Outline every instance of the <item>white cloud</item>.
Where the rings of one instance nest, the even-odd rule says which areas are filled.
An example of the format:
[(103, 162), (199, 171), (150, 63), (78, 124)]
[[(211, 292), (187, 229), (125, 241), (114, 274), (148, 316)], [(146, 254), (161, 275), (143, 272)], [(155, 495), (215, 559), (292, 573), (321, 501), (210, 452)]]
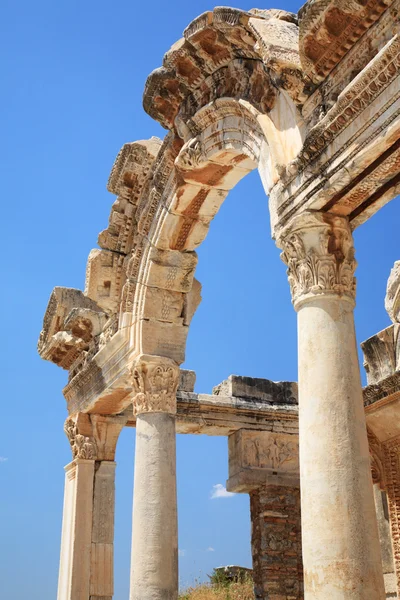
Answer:
[(6, 462), (8, 459), (7, 457), (0, 456), (0, 463)]
[(211, 491), (210, 498), (212, 499), (230, 497), (234, 496), (236, 494), (227, 491), (225, 487), (225, 486), (219, 483), (214, 485)]
[(209, 547), (205, 550), (208, 552), (215, 552), (215, 549), (214, 548), (210, 546), (211, 547)]
[(180, 549), (178, 550), (178, 554), (180, 557), (184, 557), (186, 553), (186, 550), (182, 549)]

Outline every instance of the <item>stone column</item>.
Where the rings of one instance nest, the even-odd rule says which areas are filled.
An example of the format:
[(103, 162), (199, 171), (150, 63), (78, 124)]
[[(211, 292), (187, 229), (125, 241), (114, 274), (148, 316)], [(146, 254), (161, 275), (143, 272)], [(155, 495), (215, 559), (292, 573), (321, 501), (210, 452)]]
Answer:
[(251, 526), (254, 590), (256, 600), (269, 600), (281, 598), (297, 600), (303, 599), (303, 577), (301, 551), (300, 499), (298, 457), (298, 437), (292, 434), (264, 432), (242, 429), (229, 436), (229, 479), (226, 486), (229, 491), (250, 493)]
[(305, 593), (306, 600), (362, 600), (369, 599), (380, 600), (385, 597), (378, 532), (374, 503), (367, 436), (354, 326), (355, 285), (354, 272), (356, 266), (352, 236), (347, 219), (327, 213), (305, 212), (292, 220), (277, 241), (283, 249), (282, 257), (287, 266), (294, 306), (298, 314), (300, 469), (301, 493), (302, 535)]
[(133, 405), (136, 416), (136, 441), (134, 485), (131, 579), (130, 600), (176, 600), (178, 596), (178, 546), (177, 523), (176, 470), (176, 436), (175, 431), (176, 397), (179, 375), (179, 367), (171, 360), (162, 357), (141, 355), (136, 361), (132, 370), (134, 391)]
[(73, 460), (66, 468), (63, 520), (58, 593), (58, 600), (112, 600), (113, 592), (114, 491), (115, 466), (114, 457), (118, 436), (126, 421), (123, 417), (107, 417), (96, 415), (79, 414), (73, 418), (66, 419), (65, 430), (72, 448)]

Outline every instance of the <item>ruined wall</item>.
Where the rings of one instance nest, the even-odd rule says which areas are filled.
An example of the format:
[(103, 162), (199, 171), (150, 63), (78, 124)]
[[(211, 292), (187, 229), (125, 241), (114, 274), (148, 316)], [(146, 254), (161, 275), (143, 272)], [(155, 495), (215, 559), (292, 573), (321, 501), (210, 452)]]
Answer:
[(303, 574), (301, 558), (300, 490), (295, 487), (269, 486), (260, 488), (250, 493), (250, 504), (252, 528), (251, 537), (253, 560), (253, 569), (255, 596), (257, 600), (303, 600)]

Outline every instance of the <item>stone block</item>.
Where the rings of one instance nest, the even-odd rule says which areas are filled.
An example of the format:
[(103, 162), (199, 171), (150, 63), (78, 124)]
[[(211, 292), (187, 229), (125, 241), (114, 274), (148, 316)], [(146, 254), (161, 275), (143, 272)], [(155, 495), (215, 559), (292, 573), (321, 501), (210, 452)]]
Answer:
[(184, 299), (186, 295), (179, 292), (138, 284), (134, 287), (136, 292), (134, 298), (138, 299), (133, 302), (133, 312), (140, 315), (141, 318), (167, 322), (179, 324), (183, 324)]
[(134, 282), (139, 282), (145, 285), (162, 289), (185, 293), (190, 291), (198, 259), (196, 252), (182, 252), (170, 249), (164, 250), (153, 247), (149, 247), (142, 250), (143, 253), (148, 251), (147, 264), (147, 268), (145, 272), (139, 270), (135, 255), (132, 256), (127, 266), (127, 275), (128, 279)]
[(255, 399), (271, 404), (296, 405), (298, 402), (298, 394), (297, 383), (293, 382), (274, 382), (266, 379), (246, 377), (231, 374), (228, 378), (213, 388), (213, 394), (216, 395)]
[(195, 371), (182, 369), (180, 371), (180, 377), (178, 387), (178, 391), (189, 392), (193, 392), (196, 380), (196, 375)]
[[(195, 219), (191, 217), (185, 217), (176, 215), (163, 208), (160, 212), (156, 225), (152, 222), (152, 229), (148, 234), (151, 241), (156, 247), (165, 250), (169, 250), (173, 249), (182, 251), (186, 250), (191, 251), (198, 247), (203, 241), (207, 235), (211, 218)], [(142, 233), (140, 226), (139, 222), (139, 232)]]
[(173, 213), (177, 215), (203, 218), (209, 219), (214, 217), (219, 210), (227, 194), (226, 190), (211, 187), (184, 183), (177, 190), (172, 199), (171, 203), (168, 208)]
[(390, 326), (363, 342), (361, 346), (364, 356), (364, 365), (367, 375), (368, 385), (375, 384), (394, 374), (397, 371), (400, 352), (399, 324)]
[(192, 287), (190, 291), (184, 296), (184, 302), (183, 319), (184, 325), (189, 326), (192, 319), (202, 299), (201, 292), (202, 286), (200, 282), (194, 277)]
[(135, 343), (137, 339), (137, 349), (140, 354), (145, 354), (165, 357), (174, 360), (178, 365), (184, 362), (186, 342), (188, 327), (172, 323), (156, 321), (141, 320), (135, 324)]
[(242, 429), (237, 431), (228, 437), (229, 459), (229, 479), (227, 483), (227, 489), (236, 492), (249, 492), (262, 485), (299, 485), (298, 436), (289, 434), (269, 432), (254, 431)]
[(122, 289), (125, 279), (125, 273), (123, 268), (124, 262), (124, 257), (118, 253), (107, 250), (93, 249), (89, 254), (86, 271), (85, 295), (94, 300), (102, 309), (108, 313), (116, 313), (119, 308), (120, 298)]

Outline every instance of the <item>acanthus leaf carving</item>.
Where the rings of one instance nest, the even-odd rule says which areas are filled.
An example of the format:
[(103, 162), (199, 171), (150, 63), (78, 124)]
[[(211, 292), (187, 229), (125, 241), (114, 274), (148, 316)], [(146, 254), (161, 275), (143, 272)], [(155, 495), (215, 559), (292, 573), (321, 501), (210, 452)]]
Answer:
[(135, 362), (132, 368), (132, 381), (135, 394), (133, 401), (133, 407), (135, 415), (148, 412), (160, 412), (176, 414), (176, 394), (179, 381), (180, 369), (173, 360), (163, 357), (142, 355)]
[(354, 300), (355, 294), (355, 281), (354, 274), (356, 263), (351, 231), (347, 219), (326, 213), (308, 211), (293, 220), (286, 229), (278, 241), (283, 250), (281, 257), (283, 261), (288, 267), (288, 278), (291, 289), (293, 304), (297, 307), (300, 302), (322, 294), (336, 294)]
[(93, 438), (79, 433), (77, 424), (73, 419), (67, 418), (64, 425), (64, 430), (70, 443), (73, 457), (75, 459), (95, 460), (97, 455), (97, 451), (95, 442)]

